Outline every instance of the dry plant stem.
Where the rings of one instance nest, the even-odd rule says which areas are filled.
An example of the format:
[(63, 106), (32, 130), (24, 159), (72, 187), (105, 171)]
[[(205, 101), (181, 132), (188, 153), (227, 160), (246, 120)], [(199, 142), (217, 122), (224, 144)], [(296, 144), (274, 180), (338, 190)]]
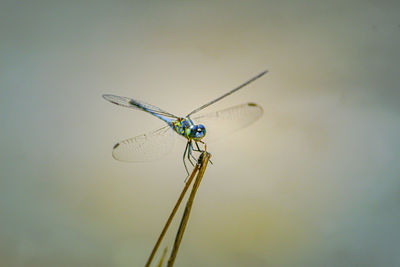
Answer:
[(163, 262), (167, 253), (167, 246), (164, 250), (161, 258), (158, 265), (156, 266), (161, 267), (162, 267)]
[(200, 165), (200, 169), (195, 181), (190, 195), (186, 205), (176, 237), (170, 257), (167, 265), (168, 267), (172, 267), (174, 263), (175, 259), (177, 255), (182, 238), (188, 221), (195, 195), (200, 184), (202, 178), (206, 169), (210, 156), (210, 154), (206, 152), (203, 152), (202, 156), (201, 154), (202, 160)]
[(169, 226), (181, 203), (184, 196), (190, 185), (192, 181), (199, 169), (199, 165), (196, 165), (193, 170), (180, 195), (163, 229), (149, 257), (145, 266), (149, 267), (155, 255), (162, 240), (166, 233)]

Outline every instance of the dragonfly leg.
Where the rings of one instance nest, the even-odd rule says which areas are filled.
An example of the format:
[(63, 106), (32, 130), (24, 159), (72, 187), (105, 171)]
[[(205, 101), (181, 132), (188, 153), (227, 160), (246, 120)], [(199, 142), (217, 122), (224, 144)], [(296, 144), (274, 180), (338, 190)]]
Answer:
[[(200, 142), (203, 144), (204, 144), (205, 148), (205, 150), (201, 150), (199, 147), (198, 143), (195, 141), (195, 142), (197, 149), (198, 150), (194, 150), (200, 152), (205, 152), (207, 151), (207, 147), (205, 142), (201, 141), (197, 141)], [(213, 165), (213, 163), (210, 158), (209, 162)]]
[(187, 157), (192, 166), (194, 166), (194, 164), (191, 159), (191, 157), (195, 159), (192, 154), (192, 145), (190, 139), (188, 142), (188, 153)]
[[(204, 150), (201, 152), (207, 152), (207, 145), (204, 141), (198, 140), (200, 141), (196, 141), (202, 143), (204, 146)], [(197, 146), (197, 143), (196, 144)]]
[(190, 174), (187, 167), (186, 163), (186, 159), (185, 158), (186, 154), (188, 151), (189, 146), (189, 142), (187, 142), (187, 144), (185, 148), (185, 150), (183, 156), (183, 163), (188, 176), (190, 175)]
[[(190, 148), (191, 146), (190, 152), (194, 151), (198, 151), (195, 149), (194, 149), (192, 141), (190, 143)], [(191, 156), (195, 162), (196, 162), (199, 160), (195, 158), (191, 152)]]
[(203, 152), (205, 151), (201, 150), (196, 140), (195, 143), (197, 150), (193, 150), (199, 152)]

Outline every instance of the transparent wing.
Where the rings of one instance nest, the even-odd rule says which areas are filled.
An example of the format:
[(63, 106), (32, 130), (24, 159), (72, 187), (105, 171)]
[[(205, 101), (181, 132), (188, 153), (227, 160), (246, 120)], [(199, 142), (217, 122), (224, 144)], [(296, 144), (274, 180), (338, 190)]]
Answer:
[(194, 110), (187, 115), (187, 117), (188, 117), (194, 114), (211, 105), (230, 95), (244, 87), (256, 80), (265, 74), (268, 73), (268, 70), (266, 70), (242, 84), (228, 92), (221, 96), (213, 100)]
[(251, 124), (261, 117), (263, 113), (263, 109), (258, 105), (254, 103), (248, 103), (232, 107), (219, 111), (207, 114), (200, 116), (192, 118), (196, 124), (200, 123), (204, 125), (206, 129), (206, 135), (204, 139), (206, 141), (212, 141), (228, 135), (233, 132), (243, 128)]
[(174, 133), (170, 126), (166, 126), (157, 130), (144, 134), (122, 141), (118, 143), (114, 146), (112, 154), (115, 159), (120, 161), (131, 162), (141, 162), (150, 161), (162, 158), (164, 156), (172, 149), (175, 139), (173, 135)]
[(174, 118), (178, 117), (157, 107), (146, 103), (142, 101), (136, 100), (126, 97), (107, 94), (106, 94), (102, 96), (104, 97), (103, 98), (114, 104), (125, 107), (142, 110), (145, 111), (150, 111), (154, 113), (168, 117)]

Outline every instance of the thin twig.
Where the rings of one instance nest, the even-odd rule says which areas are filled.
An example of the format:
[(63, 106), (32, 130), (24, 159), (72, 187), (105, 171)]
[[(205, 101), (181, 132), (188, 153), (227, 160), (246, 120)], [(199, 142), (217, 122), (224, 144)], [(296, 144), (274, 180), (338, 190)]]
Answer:
[(177, 234), (175, 240), (173, 247), (167, 266), (172, 267), (176, 258), (183, 235), (188, 221), (195, 195), (200, 184), (202, 178), (206, 169), (209, 159), (211, 155), (207, 152), (203, 152), (199, 159), (200, 169), (198, 173), (195, 181), (190, 195), (185, 208)]
[(165, 225), (149, 257), (145, 266), (149, 267), (151, 263), (166, 232), (173, 218), (179, 207), (184, 196), (192, 181), (199, 169), (199, 165), (196, 165), (193, 170), (180, 195)]
[(167, 249), (168, 250), (166, 246), (164, 250), (161, 258), (158, 265), (156, 266), (161, 267), (162, 267), (163, 262), (167, 253)]

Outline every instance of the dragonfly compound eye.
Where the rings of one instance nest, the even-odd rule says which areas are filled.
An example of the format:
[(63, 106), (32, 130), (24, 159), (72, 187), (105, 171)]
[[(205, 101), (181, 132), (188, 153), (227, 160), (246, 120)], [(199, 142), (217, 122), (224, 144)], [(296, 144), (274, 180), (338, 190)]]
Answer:
[(197, 140), (198, 140), (202, 139), (205, 135), (205, 127), (202, 125), (191, 125), (187, 130), (187, 136), (192, 139)]
[(205, 125), (199, 124), (197, 128), (197, 137), (199, 138), (203, 138), (206, 134), (206, 130), (204, 126)]

